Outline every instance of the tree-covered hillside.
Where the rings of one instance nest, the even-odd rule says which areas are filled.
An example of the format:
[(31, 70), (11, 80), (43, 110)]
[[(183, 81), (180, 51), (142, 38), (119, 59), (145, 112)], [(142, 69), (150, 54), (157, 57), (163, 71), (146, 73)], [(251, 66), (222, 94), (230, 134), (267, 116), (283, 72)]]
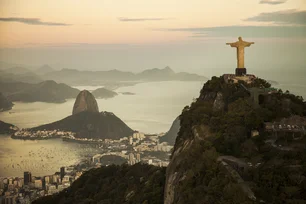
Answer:
[(58, 194), (41, 198), (33, 202), (33, 204), (66, 204), (70, 203), (77, 204), (121, 204), (125, 203), (130, 204), (158, 204), (163, 203), (163, 193), (165, 177), (165, 168), (161, 168), (144, 164), (137, 164), (132, 166), (125, 165), (119, 166), (112, 165), (107, 167), (102, 167), (97, 169), (93, 169), (85, 173), (77, 180), (68, 189), (64, 190)]
[[(189, 106), (185, 107), (180, 117), (181, 126), (172, 155), (172, 159), (167, 169), (167, 177), (165, 195), (165, 203), (252, 203), (256, 202), (277, 203), (305, 203), (306, 197), (306, 139), (302, 129), (306, 127), (306, 123), (294, 122), (293, 118), (299, 118), (303, 119), (306, 115), (306, 105), (302, 98), (289, 93), (271, 89), (271, 85), (264, 80), (258, 78), (250, 85), (242, 81), (238, 83), (225, 83), (223, 77), (214, 77), (205, 84), (198, 99)], [(275, 132), (266, 130), (269, 122), (275, 124)], [(259, 98), (257, 102), (252, 97), (254, 91), (264, 91), (257, 96)], [(285, 118), (289, 123), (283, 122)]]

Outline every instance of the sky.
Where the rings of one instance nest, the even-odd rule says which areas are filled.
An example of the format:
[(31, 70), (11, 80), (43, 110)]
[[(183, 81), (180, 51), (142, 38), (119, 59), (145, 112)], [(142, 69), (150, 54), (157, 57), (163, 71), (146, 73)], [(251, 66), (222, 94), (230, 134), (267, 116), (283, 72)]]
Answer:
[[(46, 0), (0, 0), (0, 26), (1, 32), (0, 47), (15, 47), (49, 45), (56, 45), (80, 43), (99, 44), (126, 44), (160, 43), (184, 40), (203, 33), (201, 28), (205, 28), (207, 32), (211, 30), (206, 28), (229, 26), (263, 26), (275, 24), (280, 25), (306, 25), (306, 0), (215, 0), (193, 0), (189, 1), (181, 0), (130, 0), (126, 1), (120, 0), (56, 0), (52, 1)], [(199, 28), (194, 31), (190, 28)]]
[(235, 51), (224, 44), (227, 42), (235, 42), (240, 35), (244, 40), (256, 42), (246, 52), (246, 62), (254, 69), (266, 70), (263, 66), (274, 68), (279, 64), (285, 67), (293, 65), (299, 69), (303, 69), (306, 63), (304, 57), (306, 42), (306, 0), (189, 0), (77, 0), (0, 0), (0, 61), (37, 66), (44, 64), (49, 64), (57, 69), (66, 68), (72, 68), (84, 70), (105, 70), (114, 69), (134, 71), (140, 71), (144, 69), (169, 66), (178, 71), (189, 71), (207, 75), (220, 73), (224, 68), (235, 66)]

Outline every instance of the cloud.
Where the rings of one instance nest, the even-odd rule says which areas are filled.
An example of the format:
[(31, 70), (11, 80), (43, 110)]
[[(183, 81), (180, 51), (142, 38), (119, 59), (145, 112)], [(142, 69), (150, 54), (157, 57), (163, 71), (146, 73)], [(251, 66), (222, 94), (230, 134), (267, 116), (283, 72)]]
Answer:
[(192, 35), (189, 37), (193, 37), (198, 38), (195, 36), (203, 37), (207, 36), (208, 37), (236, 37), (240, 36), (253, 38), (260, 37), (266, 38), (271, 37), (289, 38), (292, 37), (306, 37), (306, 26), (226, 26), (222, 27), (200, 27), (178, 28), (155, 29), (155, 31), (176, 32), (184, 32), (189, 33)]
[(204, 38), (211, 37), (206, 33), (208, 32), (193, 32), (195, 33), (191, 33), (193, 34), (188, 37), (192, 38)]
[(124, 22), (134, 22), (149, 21), (157, 21), (170, 20), (170, 18), (131, 18), (119, 17), (118, 20)]
[(276, 5), (285, 3), (287, 0), (261, 0), (260, 3), (261, 4), (265, 4)]
[(56, 22), (44, 22), (42, 21), (38, 18), (22, 18), (14, 17), (10, 17), (8, 18), (0, 18), (0, 21), (7, 22), (17, 22), (32, 25), (37, 25), (54, 26), (70, 26), (71, 24), (62, 23)]
[(266, 22), (273, 22), (277, 24), (285, 24), (302, 25), (306, 25), (306, 11), (300, 11), (296, 10), (292, 9), (294, 10), (287, 10), (274, 12), (266, 13), (260, 13), (259, 15), (245, 19), (245, 21), (249, 21)]

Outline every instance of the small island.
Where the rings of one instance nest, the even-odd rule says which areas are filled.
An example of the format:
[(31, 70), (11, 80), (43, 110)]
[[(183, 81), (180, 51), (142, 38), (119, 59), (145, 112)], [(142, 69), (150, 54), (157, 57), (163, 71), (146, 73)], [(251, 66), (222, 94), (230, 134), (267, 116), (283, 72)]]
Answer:
[(119, 92), (123, 95), (137, 95), (135, 93), (129, 92)]
[(92, 93), (95, 97), (101, 99), (105, 99), (112, 98), (118, 95), (116, 92), (109, 90), (105, 88), (99, 88), (95, 90)]

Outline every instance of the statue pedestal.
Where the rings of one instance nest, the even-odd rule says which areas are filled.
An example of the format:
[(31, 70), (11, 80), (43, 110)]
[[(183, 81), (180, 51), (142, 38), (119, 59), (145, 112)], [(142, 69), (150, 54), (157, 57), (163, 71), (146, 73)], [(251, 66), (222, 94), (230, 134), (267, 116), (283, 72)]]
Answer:
[(246, 68), (236, 68), (235, 74), (237, 75), (235, 76), (241, 76), (246, 75)]

